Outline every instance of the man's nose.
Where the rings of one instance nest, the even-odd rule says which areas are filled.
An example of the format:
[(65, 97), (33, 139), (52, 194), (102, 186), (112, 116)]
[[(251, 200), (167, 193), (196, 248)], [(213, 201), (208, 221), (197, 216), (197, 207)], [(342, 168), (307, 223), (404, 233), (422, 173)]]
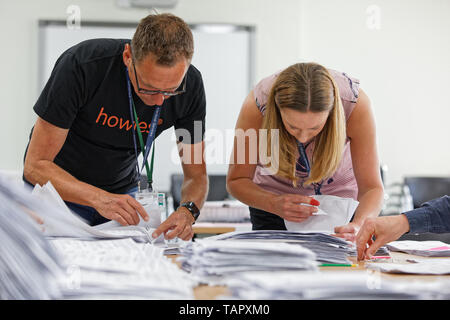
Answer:
[(161, 106), (163, 103), (165, 99), (165, 96), (162, 94), (159, 93), (155, 95), (155, 104), (159, 106)]

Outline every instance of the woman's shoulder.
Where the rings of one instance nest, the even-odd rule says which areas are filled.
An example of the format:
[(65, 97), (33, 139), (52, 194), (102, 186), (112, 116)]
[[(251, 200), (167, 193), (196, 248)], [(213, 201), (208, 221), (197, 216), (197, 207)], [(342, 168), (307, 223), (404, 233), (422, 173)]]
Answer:
[(360, 81), (356, 78), (347, 74), (347, 73), (331, 69), (327, 69), (330, 74), (333, 78), (337, 85), (339, 89), (339, 93), (341, 97), (341, 99), (349, 102), (356, 103), (358, 98)]

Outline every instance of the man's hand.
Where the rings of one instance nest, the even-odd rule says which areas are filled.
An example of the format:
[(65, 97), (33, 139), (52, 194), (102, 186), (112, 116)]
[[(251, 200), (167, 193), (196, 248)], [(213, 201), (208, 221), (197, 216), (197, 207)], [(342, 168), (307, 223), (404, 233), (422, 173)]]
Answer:
[[(407, 217), (402, 214), (394, 216), (386, 216), (366, 219), (358, 234), (357, 233), (356, 241), (358, 256), (358, 260), (370, 259), (373, 254), (382, 246), (387, 243), (398, 239), (400, 236), (409, 231), (409, 223)], [(375, 236), (375, 241), (371, 238)]]
[[(189, 240), (193, 237), (194, 233), (192, 227), (195, 220), (189, 210), (184, 207), (179, 207), (176, 211), (171, 214), (154, 232), (152, 235), (154, 239), (158, 238), (162, 232), (165, 234), (165, 238), (169, 240), (177, 237), (185, 241)], [(172, 230), (172, 231), (166, 234), (168, 230)]]
[(139, 202), (131, 196), (126, 194), (114, 194), (106, 192), (102, 192), (97, 201), (95, 202), (94, 207), (102, 216), (108, 219), (117, 221), (122, 225), (134, 225), (138, 224), (140, 220), (139, 215), (146, 221), (148, 221), (149, 217), (145, 210)]

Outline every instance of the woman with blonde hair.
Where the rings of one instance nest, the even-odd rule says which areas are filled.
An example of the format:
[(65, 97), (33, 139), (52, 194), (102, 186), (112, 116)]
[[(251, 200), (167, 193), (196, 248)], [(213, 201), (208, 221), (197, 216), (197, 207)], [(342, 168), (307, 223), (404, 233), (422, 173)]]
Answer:
[[(359, 87), (359, 81), (343, 73), (328, 69), (316, 63), (298, 63), (260, 81), (250, 93), (245, 100), (237, 121), (236, 130), (247, 133), (253, 131), (267, 133), (266, 137), (259, 136), (255, 147), (250, 138), (244, 141), (245, 148), (240, 148), (237, 135), (227, 178), (227, 188), (231, 195), (250, 206), (251, 219), (254, 230), (286, 229), (284, 221), (303, 222), (316, 211), (317, 207), (300, 205), (300, 203), (319, 205), (318, 201), (310, 196), (324, 194), (356, 199), (360, 203), (350, 224), (335, 227), (336, 235), (352, 241), (366, 218), (377, 216), (382, 208), (383, 188), (379, 171), (379, 163), (376, 147), (375, 125), (368, 97)], [(267, 148), (262, 154), (259, 147), (264, 145), (265, 140)], [(263, 161), (261, 155), (267, 153), (268, 161)], [(252, 152), (256, 154), (257, 161), (252, 161)]]

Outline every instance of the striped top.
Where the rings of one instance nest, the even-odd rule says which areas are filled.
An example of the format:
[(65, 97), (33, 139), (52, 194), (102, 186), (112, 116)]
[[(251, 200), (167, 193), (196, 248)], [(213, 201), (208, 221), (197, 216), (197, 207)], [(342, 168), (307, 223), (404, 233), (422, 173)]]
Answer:
[[(337, 170), (333, 176), (316, 184), (303, 187), (300, 183), (294, 188), (290, 180), (271, 174), (258, 162), (253, 181), (254, 183), (266, 190), (276, 194), (283, 194), (288, 193), (305, 195), (309, 196), (317, 194), (332, 195), (341, 197), (357, 199), (358, 189), (355, 177), (353, 171), (351, 154), (350, 149), (350, 141), (347, 137), (341, 162)], [(347, 122), (355, 106), (358, 97), (359, 89), (359, 80), (353, 78), (342, 72), (328, 69), (339, 89), (340, 96), (345, 114), (345, 116)], [(253, 90), (257, 106), (264, 117), (267, 102), (270, 90), (278, 75), (281, 71), (263, 79), (255, 86)], [(312, 167), (312, 156), (314, 149), (314, 139), (306, 148), (306, 153), (309, 161)], [(301, 177), (301, 172), (297, 170), (297, 175)]]

